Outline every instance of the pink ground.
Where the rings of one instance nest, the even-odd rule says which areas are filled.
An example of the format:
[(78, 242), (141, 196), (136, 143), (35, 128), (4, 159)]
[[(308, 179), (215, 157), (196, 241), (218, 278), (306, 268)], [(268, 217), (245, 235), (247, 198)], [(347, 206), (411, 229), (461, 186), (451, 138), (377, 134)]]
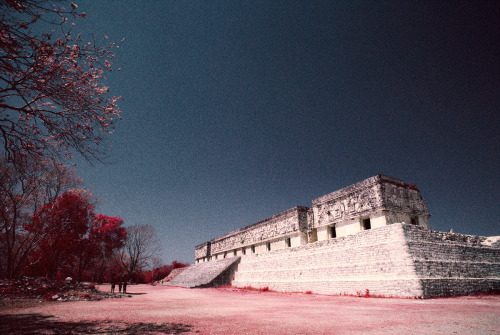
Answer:
[[(161, 286), (136, 285), (127, 287), (132, 298), (113, 299), (100, 301), (50, 302), (28, 306), (0, 307), (0, 334), (24, 334), (31, 333), (56, 334), (60, 333), (69, 334), (221, 334), (385, 334), (500, 334), (500, 296), (484, 296), (421, 300), (347, 297), (300, 294), (285, 294), (274, 292), (245, 291), (228, 288), (220, 289), (189, 289)], [(109, 286), (100, 286), (101, 290), (109, 290)]]

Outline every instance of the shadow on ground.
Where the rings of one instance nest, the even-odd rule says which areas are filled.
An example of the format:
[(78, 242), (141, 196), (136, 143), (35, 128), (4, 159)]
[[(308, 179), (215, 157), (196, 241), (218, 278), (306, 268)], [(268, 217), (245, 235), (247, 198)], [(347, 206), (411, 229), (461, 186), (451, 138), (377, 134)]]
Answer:
[(193, 333), (192, 326), (183, 324), (165, 323), (132, 323), (105, 321), (100, 322), (94, 321), (69, 322), (59, 321), (52, 316), (48, 316), (40, 314), (20, 314), (18, 315), (0, 315), (0, 334), (12, 334), (14, 335), (29, 334), (118, 334), (186, 334)]

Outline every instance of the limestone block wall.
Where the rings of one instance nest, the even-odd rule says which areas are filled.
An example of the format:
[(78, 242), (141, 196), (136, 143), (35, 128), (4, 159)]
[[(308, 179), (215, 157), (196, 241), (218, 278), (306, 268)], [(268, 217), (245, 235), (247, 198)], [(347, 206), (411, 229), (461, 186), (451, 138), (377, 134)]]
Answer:
[(210, 243), (208, 242), (206, 242), (202, 244), (195, 247), (195, 259), (206, 259), (209, 255), (210, 257)]
[(261, 244), (265, 241), (270, 241), (274, 243), (273, 239), (287, 235), (291, 235), (307, 228), (307, 207), (298, 206), (251, 225), (240, 229), (210, 241), (211, 245), (211, 254), (216, 255), (231, 250), (244, 248), (254, 244)]
[(242, 256), (232, 285), (238, 287), (251, 286), (255, 288), (262, 288), (267, 287), (271, 290), (290, 292), (309, 292), (324, 294), (350, 294), (354, 295), (360, 292), (364, 294), (367, 288), (373, 294), (388, 296), (400, 296), (411, 297), (424, 295), (412, 260), (408, 251), (408, 247), (401, 224), (396, 224), (362, 232), (338, 238), (321, 241), (293, 248), (283, 249), (262, 254)]
[(487, 238), (429, 231), (424, 227), (398, 223), (338, 238), (321, 241), (294, 248), (284, 249), (256, 255), (246, 255), (242, 257), (232, 284), (237, 287), (251, 286), (255, 288), (267, 287), (271, 290), (291, 292), (310, 292), (324, 294), (348, 294), (355, 295), (368, 289), (371, 294), (383, 296), (412, 297), (428, 297), (458, 295), (500, 289), (500, 250), (498, 246), (484, 244)]
[[(336, 237), (340, 237), (348, 235), (355, 234), (363, 230), (362, 223), (362, 219), (370, 219), (371, 225), (371, 229), (386, 226), (387, 222), (386, 218), (389, 214), (385, 211), (381, 210), (362, 217), (358, 217), (352, 218), (338, 222), (333, 225), (329, 225), (317, 227), (317, 240), (320, 241), (328, 239), (332, 237), (331, 229), (334, 225), (335, 229), (335, 233)], [(411, 222), (408, 218), (405, 222)], [(404, 222), (403, 220), (396, 222)]]
[(355, 234), (361, 231), (360, 218), (353, 218), (351, 219), (342, 221), (337, 223), (335, 226), (337, 234), (340, 237), (348, 235)]
[(496, 245), (487, 243), (488, 237), (431, 231), (403, 224), (403, 228), (411, 256), (414, 262), (417, 274), (421, 281), (424, 296), (443, 296), (462, 295), (480, 292), (486, 292), (500, 289), (500, 248)]
[[(380, 190), (382, 194), (382, 200), (385, 209), (397, 212), (412, 213), (416, 215), (428, 215), (427, 203), (422, 198), (416, 186), (407, 184), (401, 185), (402, 181), (395, 181), (394, 178), (379, 176), (380, 180), (385, 182), (380, 182)], [(392, 179), (389, 183), (388, 178)]]
[(390, 211), (384, 211), (385, 215), (386, 224), (401, 223), (412, 223), (412, 219), (415, 220), (415, 224), (430, 229), (429, 222), (428, 220), (429, 216), (424, 216), (426, 215), (421, 216), (411, 215), (409, 213), (405, 213)]

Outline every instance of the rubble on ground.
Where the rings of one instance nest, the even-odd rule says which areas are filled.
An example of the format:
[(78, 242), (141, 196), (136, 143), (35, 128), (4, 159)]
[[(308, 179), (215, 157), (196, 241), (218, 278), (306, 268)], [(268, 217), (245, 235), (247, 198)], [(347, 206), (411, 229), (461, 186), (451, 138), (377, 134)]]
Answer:
[(102, 292), (98, 291), (93, 284), (83, 283), (79, 283), (72, 280), (59, 280), (42, 278), (24, 277), (19, 279), (14, 279), (0, 280), (0, 299), (6, 300), (19, 299), (40, 299), (48, 301), (95, 301), (107, 298), (115, 298), (122, 297), (127, 295)]

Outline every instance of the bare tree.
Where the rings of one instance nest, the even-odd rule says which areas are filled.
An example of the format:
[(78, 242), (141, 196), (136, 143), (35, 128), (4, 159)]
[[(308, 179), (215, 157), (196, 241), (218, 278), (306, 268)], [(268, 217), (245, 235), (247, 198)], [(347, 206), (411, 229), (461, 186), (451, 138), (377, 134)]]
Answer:
[(159, 251), (158, 242), (155, 229), (149, 225), (134, 225), (127, 228), (127, 237), (121, 255), (120, 261), (123, 269), (129, 279), (133, 279), (140, 271), (149, 266), (158, 252)]
[(0, 259), (2, 259), (0, 266), (0, 276), (6, 276), (11, 277), (20, 275), (28, 265), (27, 261), (30, 254), (39, 244), (43, 238), (43, 232), (38, 230), (29, 231), (24, 228), (31, 223), (32, 216), (40, 206), (59, 196), (64, 190), (78, 186), (81, 182), (68, 167), (49, 159), (33, 158), (28, 156), (23, 159), (18, 158), (17, 163), (11, 163), (0, 158)]

